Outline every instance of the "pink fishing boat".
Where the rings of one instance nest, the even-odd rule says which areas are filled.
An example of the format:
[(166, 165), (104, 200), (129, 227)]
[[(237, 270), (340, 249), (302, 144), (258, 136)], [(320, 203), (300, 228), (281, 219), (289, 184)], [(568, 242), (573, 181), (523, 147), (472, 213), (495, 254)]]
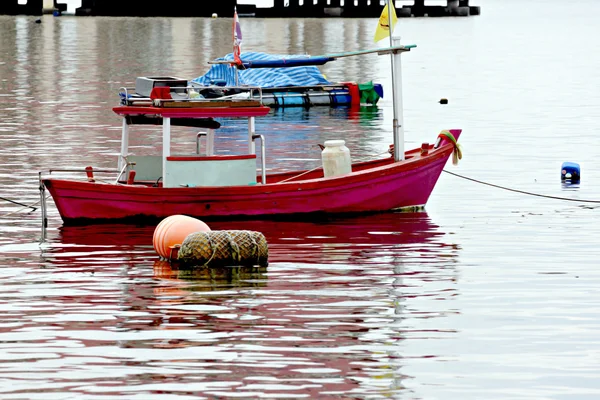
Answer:
[[(388, 48), (358, 52), (362, 54), (370, 52), (391, 55), (394, 111), (393, 131), (394, 143), (388, 156), (370, 161), (351, 163), (347, 148), (338, 140), (325, 142), (322, 168), (291, 172), (267, 174), (265, 163), (265, 134), (255, 134), (255, 118), (266, 115), (270, 109), (257, 100), (221, 99), (200, 99), (190, 96), (191, 88), (172, 83), (169, 78), (144, 78), (138, 84), (151, 86), (151, 100), (140, 101), (128, 97), (126, 88), (121, 91), (122, 104), (112, 110), (122, 118), (122, 136), (120, 156), (116, 170), (100, 170), (89, 167), (76, 170), (55, 169), (40, 173), (40, 189), (43, 219), (47, 224), (45, 190), (49, 191), (64, 224), (78, 224), (123, 221), (155, 221), (176, 214), (183, 214), (206, 220), (220, 218), (267, 217), (367, 213), (404, 209), (415, 210), (425, 206), (449, 157), (454, 153), (455, 160), (460, 157), (459, 137), (461, 129), (446, 130), (432, 138), (435, 142), (404, 152), (400, 80), (400, 55), (415, 46), (401, 46), (394, 38)], [(248, 150), (247, 154), (215, 155), (214, 136), (220, 124), (213, 119), (221, 117), (247, 118), (248, 122)], [(162, 155), (138, 155), (130, 153), (129, 144), (130, 127), (137, 124), (162, 124)], [(171, 154), (172, 127), (181, 125), (203, 127), (207, 130), (198, 136), (194, 154)], [(60, 178), (57, 172), (80, 172), (81, 177)], [(99, 178), (100, 174), (115, 172), (110, 181)], [(260, 166), (256, 154), (257, 142), (260, 142)], [(199, 144), (201, 139), (206, 148), (201, 153)]]

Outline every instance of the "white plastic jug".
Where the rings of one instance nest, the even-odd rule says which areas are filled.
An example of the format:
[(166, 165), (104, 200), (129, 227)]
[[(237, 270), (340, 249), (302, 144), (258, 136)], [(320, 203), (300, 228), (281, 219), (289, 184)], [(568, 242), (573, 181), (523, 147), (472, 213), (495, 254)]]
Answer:
[(329, 140), (324, 143), (325, 148), (322, 151), (322, 162), (324, 173), (324, 177), (328, 177), (344, 175), (351, 173), (351, 162), (350, 151), (345, 145), (345, 140)]

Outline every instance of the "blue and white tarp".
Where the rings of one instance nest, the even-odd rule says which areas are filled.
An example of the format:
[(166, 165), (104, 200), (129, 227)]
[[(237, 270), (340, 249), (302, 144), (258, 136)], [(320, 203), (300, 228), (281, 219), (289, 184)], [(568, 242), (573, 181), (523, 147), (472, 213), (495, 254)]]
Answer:
[[(283, 68), (253, 68), (242, 70), (237, 70), (238, 76), (238, 85), (235, 79), (236, 68), (228, 64), (213, 64), (206, 74), (192, 80), (192, 82), (207, 86), (218, 84), (231, 87), (234, 86), (242, 85), (257, 86), (262, 88), (325, 85), (332, 84), (323, 75), (316, 66), (289, 67)], [(277, 60), (288, 59), (307, 58), (307, 55), (275, 55), (258, 52), (245, 52), (240, 56), (243, 63), (260, 60)], [(231, 53), (217, 60), (231, 60), (233, 63), (233, 54)]]

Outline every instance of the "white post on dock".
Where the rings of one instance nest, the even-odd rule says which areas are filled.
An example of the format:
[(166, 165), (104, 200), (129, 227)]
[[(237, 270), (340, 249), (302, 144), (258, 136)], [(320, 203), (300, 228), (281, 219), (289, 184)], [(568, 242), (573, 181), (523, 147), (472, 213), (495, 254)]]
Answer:
[[(404, 160), (404, 137), (403, 114), (401, 68), (401, 51), (390, 53), (391, 65), (393, 113), (393, 125), (394, 147), (394, 160), (399, 161)], [(390, 39), (390, 47), (392, 47), (400, 45), (400, 38), (393, 38), (392, 35), (393, 24), (392, 19), (392, 12), (391, 7), (394, 7), (395, 0), (384, 0), (388, 6), (388, 24), (390, 31), (389, 37)]]
[(163, 141), (162, 145), (163, 145), (162, 169), (163, 187), (167, 187), (166, 167), (167, 159), (170, 155), (170, 139), (171, 135), (170, 122), (170, 118), (166, 117), (163, 117)]
[(122, 123), (122, 128), (121, 149), (121, 153), (119, 157), (118, 164), (118, 169), (121, 171), (124, 166), (125, 162), (125, 158), (128, 154), (129, 132), (129, 126), (127, 123), (127, 118), (123, 116)]

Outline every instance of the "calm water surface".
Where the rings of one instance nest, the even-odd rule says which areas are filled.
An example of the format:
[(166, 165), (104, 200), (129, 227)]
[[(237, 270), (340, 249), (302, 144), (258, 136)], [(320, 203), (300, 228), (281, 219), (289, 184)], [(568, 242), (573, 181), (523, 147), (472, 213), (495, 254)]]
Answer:
[[(209, 60), (230, 52), (230, 20), (45, 17), (40, 25), (31, 16), (0, 17), (0, 399), (195, 399), (200, 398), (593, 399), (600, 398), (600, 306), (598, 260), (600, 181), (597, 128), (600, 123), (600, 56), (597, 50), (599, 2), (585, 0), (572, 4), (555, 0), (479, 0), (481, 17), (401, 20), (399, 27), (405, 42), (419, 47), (402, 57), (407, 148), (433, 141), (440, 129), (461, 128), (464, 157), (457, 167), (449, 163), (447, 171), (517, 190), (584, 201), (567, 201), (509, 191), (442, 174), (424, 213), (383, 215), (310, 222), (232, 221), (211, 224), (212, 229), (254, 229), (266, 234), (271, 260), (267, 268), (188, 271), (160, 261), (152, 247), (153, 226), (106, 225), (86, 227), (64, 227), (51, 201), (46, 241), (41, 242), (40, 210), (27, 210), (4, 199), (32, 205), (38, 201), (37, 171), (54, 167), (115, 167), (120, 139), (120, 119), (111, 112), (119, 86), (132, 86), (136, 76), (162, 75), (192, 78), (204, 74)], [(311, 168), (319, 164), (318, 143), (344, 136), (354, 158), (368, 158), (385, 151), (390, 142), (389, 60), (374, 55), (340, 61), (321, 68), (330, 80), (381, 81), (389, 91), (376, 108), (274, 111), (257, 123), (257, 130), (267, 136), (269, 169)], [(242, 20), (245, 50), (319, 54), (371, 48), (375, 20)], [(218, 136), (218, 151), (242, 149), (241, 123), (233, 123)], [(559, 181), (563, 161), (581, 163), (582, 184), (565, 188)], [(159, 136), (150, 131), (133, 148), (160, 146)], [(193, 146), (193, 140), (179, 139), (177, 147)], [(441, 97), (449, 98), (449, 105), (437, 104)]]

